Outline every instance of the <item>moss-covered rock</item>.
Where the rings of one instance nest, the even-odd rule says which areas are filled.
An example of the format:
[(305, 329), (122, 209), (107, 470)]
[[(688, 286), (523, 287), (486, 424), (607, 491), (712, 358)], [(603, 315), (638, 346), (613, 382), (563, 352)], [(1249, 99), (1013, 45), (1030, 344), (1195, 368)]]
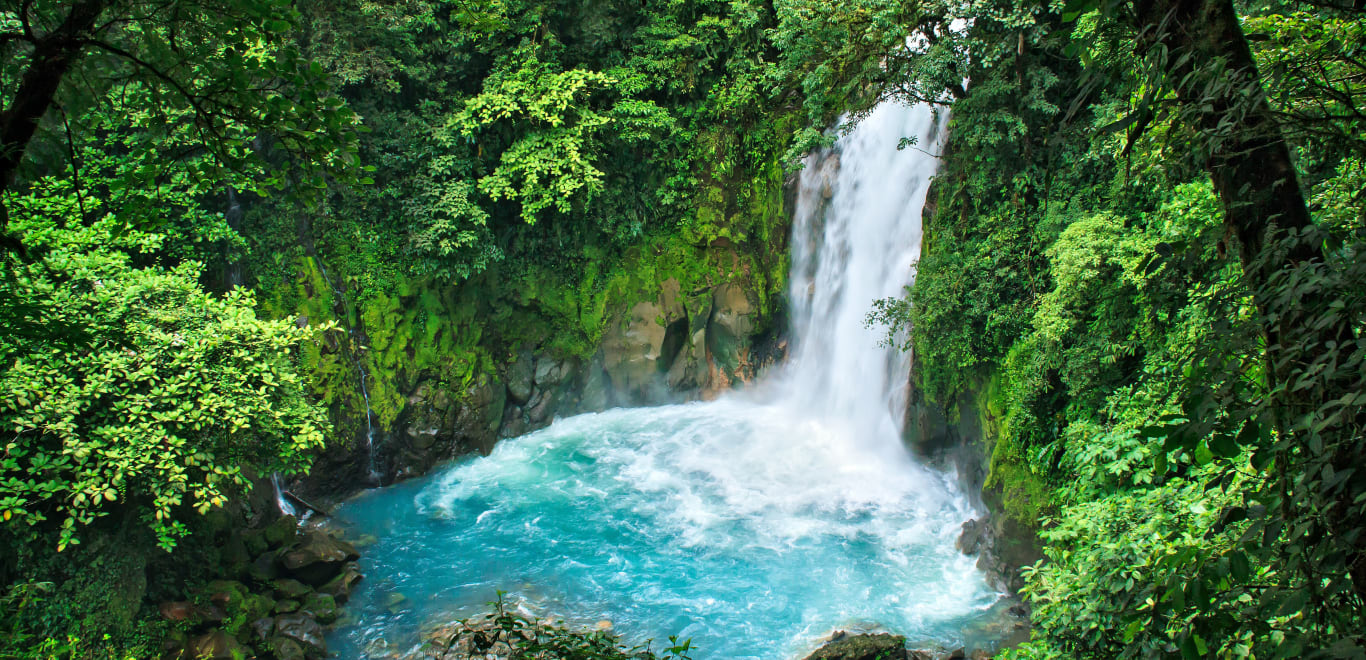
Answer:
[(309, 594), (302, 603), (302, 609), (311, 613), (320, 624), (327, 625), (336, 621), (339, 616), (339, 609), (333, 597), (329, 595), (314, 592)]
[(903, 636), (887, 634), (864, 634), (862, 635), (846, 635), (828, 643), (807, 656), (805, 660), (907, 660), (908, 656)]
[(298, 529), (298, 519), (291, 515), (283, 515), (266, 526), (261, 532), (268, 546), (277, 547), (293, 543), (297, 537)]
[(295, 579), (303, 583), (316, 586), (323, 585), (341, 573), (344, 565), (359, 558), (359, 552), (348, 543), (319, 530), (314, 529), (308, 531), (300, 541), (285, 551), (280, 557), (281, 566)]
[(199, 660), (235, 660), (248, 657), (251, 652), (234, 637), (223, 630), (213, 630), (193, 639), (186, 649), (190, 657)]

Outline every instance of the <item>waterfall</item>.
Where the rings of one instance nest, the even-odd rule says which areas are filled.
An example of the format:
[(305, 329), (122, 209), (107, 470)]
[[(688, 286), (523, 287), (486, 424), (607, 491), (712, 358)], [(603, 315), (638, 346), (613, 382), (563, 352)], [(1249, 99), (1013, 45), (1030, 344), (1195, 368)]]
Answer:
[[(782, 376), (782, 393), (792, 405), (831, 422), (846, 425), (856, 437), (887, 446), (889, 439), (899, 438), (909, 366), (906, 354), (879, 341), (885, 332), (865, 325), (874, 300), (901, 296), (913, 277), (913, 264), (919, 257), (922, 211), (930, 180), (937, 168), (938, 143), (947, 119), (946, 112), (936, 113), (924, 105), (909, 107), (885, 102), (861, 122), (856, 129), (838, 142), (836, 153), (810, 156), (802, 173), (794, 217), (789, 294), (795, 359)], [(916, 149), (897, 149), (902, 137), (915, 137)]]
[[(900, 425), (909, 373), (907, 355), (880, 342), (886, 333), (864, 324), (875, 300), (898, 295), (911, 280), (920, 240), (920, 216), (944, 119), (925, 108), (885, 104), (837, 142), (834, 153), (813, 156), (802, 176), (793, 227), (791, 288), (792, 350), (790, 363), (754, 387), (728, 393), (715, 401), (590, 413), (556, 421), (549, 428), (500, 442), (488, 456), (471, 458), (439, 473), (372, 492), (344, 504), (334, 515), (381, 539), (364, 558), (367, 582), (409, 595), (413, 608), (396, 614), (388, 608), (385, 590), (359, 589), (348, 605), (359, 619), (328, 642), (345, 657), (380, 656), (421, 635), (424, 620), (476, 615), (501, 590), (522, 608), (587, 626), (605, 618), (632, 643), (671, 634), (693, 639), (696, 660), (785, 660), (806, 653), (830, 630), (890, 630), (914, 641), (964, 643), (998, 598), (970, 558), (953, 547), (963, 522), (977, 514), (953, 476), (922, 465), (901, 444)], [(897, 150), (907, 136), (916, 140), (917, 149)]]
[(289, 515), (298, 517), (299, 513), (293, 503), (285, 496), (282, 481), (278, 473), (272, 473), (270, 478), (278, 511), (283, 515)]
[[(236, 233), (240, 234), (243, 214), (243, 208), (233, 186), (227, 186), (227, 208), (224, 215), (228, 226)], [(240, 287), (245, 285), (240, 261), (235, 259), (227, 264), (226, 280), (229, 287)]]

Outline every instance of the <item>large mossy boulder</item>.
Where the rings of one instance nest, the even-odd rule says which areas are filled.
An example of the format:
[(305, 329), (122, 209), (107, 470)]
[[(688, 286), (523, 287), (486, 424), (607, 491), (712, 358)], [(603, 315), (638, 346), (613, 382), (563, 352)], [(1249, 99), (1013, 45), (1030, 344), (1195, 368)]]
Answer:
[(805, 658), (805, 660), (907, 660), (908, 654), (903, 636), (887, 634), (863, 634), (843, 636), (826, 644)]
[(261, 532), (268, 546), (275, 547), (291, 544), (296, 540), (298, 533), (299, 521), (294, 515), (282, 515), (263, 528)]
[(359, 558), (359, 552), (350, 544), (319, 530), (309, 530), (298, 543), (287, 550), (280, 557), (280, 565), (294, 579), (311, 586), (321, 586), (332, 580), (341, 574), (345, 565)]
[(335, 600), (331, 595), (315, 592), (308, 595), (302, 603), (302, 609), (312, 614), (320, 624), (327, 625), (336, 621), (340, 617), (340, 612)]

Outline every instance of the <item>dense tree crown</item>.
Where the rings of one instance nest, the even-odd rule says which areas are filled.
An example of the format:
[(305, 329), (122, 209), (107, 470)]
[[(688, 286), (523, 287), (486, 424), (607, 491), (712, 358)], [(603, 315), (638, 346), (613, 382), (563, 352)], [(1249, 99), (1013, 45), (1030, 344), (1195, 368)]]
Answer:
[(80, 601), (109, 547), (122, 543), (194, 557), (194, 531), (272, 473), (301, 474), (324, 445), (350, 443), (360, 402), (354, 379), (370, 373), (366, 404), (387, 425), (406, 403), (391, 381), (420, 367), (459, 393), (529, 337), (566, 354), (586, 354), (601, 340), (611, 297), (691, 248), (771, 240), (780, 187), (806, 154), (884, 99), (937, 104), (952, 113), (951, 134), (925, 217), (926, 239), (914, 286), (903, 299), (880, 301), (871, 321), (909, 327), (918, 387), (935, 403), (983, 419), (990, 441), (989, 504), (1042, 555), (1024, 574), (1036, 630), (1010, 657), (1361, 657), (1366, 651), (1365, 337), (1366, 21), (1361, 4), (1322, 0), (1234, 3), (1229, 0), (714, 1), (398, 0), (8, 0), (0, 4), (0, 530), (4, 656), (123, 655), (150, 653), (162, 633), (148, 607), (134, 612), (145, 624), (90, 638), (104, 606)]

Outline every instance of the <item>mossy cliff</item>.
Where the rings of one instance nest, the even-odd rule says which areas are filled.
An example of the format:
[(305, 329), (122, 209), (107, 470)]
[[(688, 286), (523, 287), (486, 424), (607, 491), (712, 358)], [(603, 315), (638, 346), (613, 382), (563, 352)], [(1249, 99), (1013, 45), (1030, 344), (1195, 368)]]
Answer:
[(270, 314), (310, 324), (335, 323), (325, 340), (307, 348), (303, 357), (317, 396), (330, 407), (338, 436), (301, 490), (324, 492), (422, 474), (437, 462), (470, 451), (488, 452), (498, 438), (515, 436), (548, 424), (554, 417), (615, 406), (709, 397), (747, 380), (780, 350), (781, 310), (788, 265), (787, 249), (790, 203), (780, 154), (790, 138), (790, 121), (772, 123), (774, 150), (760, 159), (743, 153), (745, 139), (722, 131), (710, 133), (702, 146), (713, 155), (691, 214), (670, 227), (648, 232), (626, 247), (588, 244), (567, 269), (563, 260), (495, 264), (476, 277), (450, 285), (429, 277), (410, 279), (392, 274), (384, 264), (355, 263), (356, 247), (299, 240), (300, 248), (259, 282)]
[[(1004, 368), (972, 369), (949, 369), (940, 361), (927, 361), (914, 354), (904, 424), (906, 443), (916, 452), (938, 462), (955, 467), (964, 491), (979, 498), (977, 503), (988, 514), (965, 524), (957, 545), (963, 552), (979, 555), (978, 565), (1000, 589), (1016, 592), (1024, 585), (1021, 567), (1035, 563), (1042, 555), (1038, 520), (1052, 509), (1051, 490), (1047, 483), (1030, 469), (1027, 461), (1006, 430), (1019, 409), (1008, 399), (1012, 374)], [(954, 232), (963, 212), (950, 196), (952, 191), (942, 177), (932, 184), (922, 217), (922, 260), (953, 250)], [(917, 279), (918, 285), (943, 286), (935, 269)], [(947, 149), (947, 157), (952, 158), (955, 151)]]

